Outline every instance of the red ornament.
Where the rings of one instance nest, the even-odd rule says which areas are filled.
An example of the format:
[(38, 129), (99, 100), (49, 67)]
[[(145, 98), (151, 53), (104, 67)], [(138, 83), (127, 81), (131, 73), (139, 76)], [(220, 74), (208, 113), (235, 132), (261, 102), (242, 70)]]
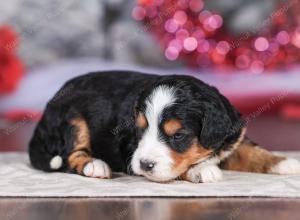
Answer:
[(0, 27), (0, 94), (6, 93), (10, 92), (14, 90), (18, 84), (18, 83), (22, 76), (24, 69), (24, 67), (22, 63), (16, 55), (16, 49), (18, 45), (18, 40), (16, 35), (12, 30), (11, 28), (7, 27)]
[[(223, 18), (218, 13), (203, 9), (205, 6), (205, 1), (199, 0), (138, 0), (137, 5), (133, 10), (133, 17), (137, 20), (142, 20), (148, 28), (147, 29), (156, 36), (163, 48), (166, 58), (172, 61), (179, 59), (184, 59), (188, 65), (199, 67), (213, 67), (223, 70), (233, 69), (248, 70), (256, 74), (275, 68), (286, 68), (295, 63), (300, 61), (300, 19), (299, 15), (300, 2), (292, 0), (281, 5), (274, 12), (269, 18), (270, 24), (267, 31), (264, 27), (262, 32), (259, 32), (254, 35), (250, 31), (239, 36), (235, 36), (228, 32), (225, 27)], [(149, 11), (155, 11), (150, 17)]]

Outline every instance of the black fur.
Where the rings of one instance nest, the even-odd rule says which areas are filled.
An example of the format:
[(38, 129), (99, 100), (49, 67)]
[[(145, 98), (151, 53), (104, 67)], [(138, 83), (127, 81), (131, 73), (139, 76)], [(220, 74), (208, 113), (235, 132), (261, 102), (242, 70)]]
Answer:
[(196, 136), (204, 147), (214, 149), (217, 154), (221, 149), (225, 149), (237, 140), (241, 131), (240, 127), (234, 127), (240, 121), (240, 115), (222, 95), (214, 88), (193, 77), (176, 75), (166, 76), (161, 76), (122, 71), (103, 72), (91, 73), (78, 77), (67, 82), (48, 104), (42, 118), (35, 131), (29, 146), (30, 163), (36, 168), (47, 171), (52, 171), (49, 165), (50, 160), (56, 155), (60, 155), (63, 159), (63, 165), (59, 171), (72, 172), (67, 166), (67, 158), (72, 150), (74, 139), (74, 129), (70, 124), (70, 120), (77, 117), (82, 117), (86, 120), (90, 130), (91, 140), (92, 156), (103, 160), (109, 164), (113, 171), (130, 172), (127, 168), (142, 132), (135, 125), (135, 118), (138, 111), (144, 112), (145, 100), (156, 86), (163, 85), (176, 87), (176, 94), (177, 100), (175, 105), (165, 109), (162, 120), (164, 121), (170, 118), (178, 118), (183, 121), (185, 129), (175, 137), (167, 137), (162, 131), (161, 136), (175, 151), (180, 152), (186, 151), (192, 139)]

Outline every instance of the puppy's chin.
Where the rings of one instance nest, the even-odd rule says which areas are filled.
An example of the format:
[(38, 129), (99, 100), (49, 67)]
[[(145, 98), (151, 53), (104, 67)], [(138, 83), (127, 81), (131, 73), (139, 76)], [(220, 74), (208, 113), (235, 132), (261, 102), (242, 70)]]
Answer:
[(167, 183), (172, 181), (176, 179), (179, 176), (175, 175), (177, 176), (171, 175), (167, 176), (167, 175), (162, 176), (156, 175), (150, 175), (146, 173), (141, 175), (145, 177), (149, 180), (155, 182), (163, 183)]
[(171, 173), (166, 171), (164, 172), (143, 172), (142, 170), (138, 169), (133, 169), (134, 174), (141, 176), (143, 176), (149, 180), (155, 182), (163, 183), (167, 183), (172, 181), (176, 179), (179, 175), (180, 174)]

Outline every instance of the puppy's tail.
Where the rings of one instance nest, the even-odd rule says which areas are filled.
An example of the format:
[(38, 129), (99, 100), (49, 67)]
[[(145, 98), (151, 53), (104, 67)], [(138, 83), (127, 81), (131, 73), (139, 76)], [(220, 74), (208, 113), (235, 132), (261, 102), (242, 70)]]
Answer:
[(67, 165), (67, 158), (68, 152), (66, 151), (72, 147), (68, 147), (71, 143), (69, 142), (73, 141), (71, 133), (72, 131), (69, 126), (54, 126), (52, 122), (43, 118), (36, 127), (36, 128), (32, 138), (29, 144), (29, 156), (31, 164), (34, 168), (49, 172), (58, 171), (66, 171), (68, 166)]
[(30, 161), (32, 165), (34, 168), (49, 172), (59, 170), (62, 168), (63, 164), (63, 160), (62, 156), (58, 155), (55, 155), (55, 156), (49, 153), (44, 151), (45, 148), (43, 146), (39, 146), (32, 144), (30, 144), (29, 147), (29, 155)]
[(258, 145), (246, 138), (237, 148), (232, 154), (223, 161), (222, 161), (220, 165), (222, 169), (229, 170), (241, 171), (246, 172), (267, 173), (274, 174), (289, 175), (300, 174), (300, 162), (295, 159), (273, 154), (273, 153), (264, 149)]
[(34, 168), (49, 172), (57, 171), (62, 169), (64, 165), (64, 160), (63, 155), (59, 155), (55, 149), (52, 152), (48, 150), (54, 147), (53, 146), (45, 145), (45, 143), (41, 143), (38, 139), (40, 139), (35, 135), (34, 135), (29, 145), (29, 156), (31, 164)]

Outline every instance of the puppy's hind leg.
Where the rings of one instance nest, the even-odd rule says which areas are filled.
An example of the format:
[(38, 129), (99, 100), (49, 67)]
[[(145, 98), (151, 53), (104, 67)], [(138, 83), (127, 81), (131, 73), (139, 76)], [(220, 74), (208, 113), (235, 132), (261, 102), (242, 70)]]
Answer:
[(79, 96), (76, 94), (70, 97), (66, 97), (62, 100), (55, 100), (55, 102), (49, 102), (43, 116), (35, 129), (34, 134), (29, 144), (29, 156), (31, 164), (34, 168), (49, 172), (70, 172), (91, 177), (108, 178), (112, 175), (109, 166), (103, 161), (92, 157), (93, 153), (91, 150), (91, 140), (89, 127), (87, 121), (82, 117), (75, 104), (79, 102), (82, 106), (88, 98), (84, 96)]
[(271, 152), (266, 150), (249, 140), (249, 139), (245, 138), (241, 143), (234, 151), (231, 155), (222, 161), (220, 165), (222, 169), (248, 172), (265, 173), (275, 174), (288, 175), (300, 174), (300, 163), (298, 160), (291, 158), (287, 158), (283, 156), (276, 155)]
[(73, 145), (73, 148), (68, 156), (68, 162), (69, 168), (79, 174), (90, 177), (101, 178), (111, 178), (111, 170), (109, 166), (103, 161), (99, 159), (92, 158), (92, 154), (90, 144), (90, 134), (88, 126), (86, 122), (83, 118), (76, 118), (70, 121), (75, 130), (75, 137)]

